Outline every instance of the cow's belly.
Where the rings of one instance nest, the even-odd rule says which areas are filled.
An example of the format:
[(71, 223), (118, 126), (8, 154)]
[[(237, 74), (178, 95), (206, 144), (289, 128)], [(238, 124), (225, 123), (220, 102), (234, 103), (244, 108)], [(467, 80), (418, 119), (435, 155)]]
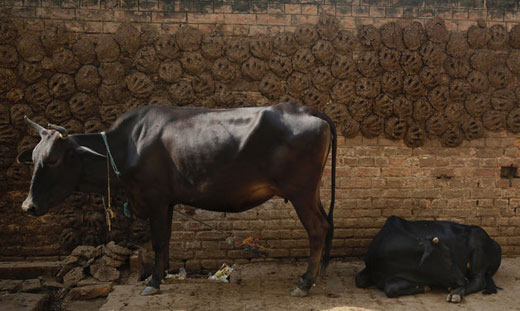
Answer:
[(214, 211), (235, 213), (247, 210), (257, 206), (265, 202), (277, 194), (275, 187), (266, 183), (255, 183), (257, 184), (237, 185), (234, 187), (224, 187), (216, 185), (213, 187), (207, 188), (203, 191), (198, 193), (195, 197), (190, 200), (181, 203), (187, 204), (197, 208)]

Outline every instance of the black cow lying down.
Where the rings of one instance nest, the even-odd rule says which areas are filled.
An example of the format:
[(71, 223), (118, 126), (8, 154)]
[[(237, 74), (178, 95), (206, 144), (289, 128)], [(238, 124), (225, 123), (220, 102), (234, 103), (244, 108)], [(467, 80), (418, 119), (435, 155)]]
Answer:
[[(259, 205), (276, 195), (291, 202), (308, 234), (310, 245), (309, 264), (302, 283), (291, 293), (296, 296), (305, 296), (316, 279), (320, 264), (323, 270), (327, 265), (333, 233), (333, 217), (336, 146), (336, 129), (331, 119), (316, 109), (291, 103), (282, 103), (268, 107), (225, 109), (187, 108), (152, 106), (138, 108), (123, 114), (105, 134), (114, 161), (121, 174), (119, 178), (111, 171), (111, 186), (124, 188), (129, 198), (129, 210), (135, 215), (150, 219), (152, 242), (155, 254), (155, 263), (151, 280), (141, 294), (146, 295), (157, 293), (169, 261), (169, 244), (174, 204), (183, 204), (218, 212), (241, 212)], [(46, 128), (26, 119), (40, 134), (41, 140), (35, 148), (19, 155), (19, 161), (33, 161), (34, 170), (29, 193), (21, 208), (36, 216), (46, 213), (48, 208), (61, 202), (73, 191), (107, 193), (107, 150), (101, 133), (67, 135), (64, 128), (55, 125)], [(323, 208), (320, 199), (320, 182), (331, 145), (332, 149), (331, 203), (328, 216)]]
[(437, 287), (452, 290), (447, 297), (447, 302), (460, 302), (463, 296), (482, 290), (484, 294), (492, 294), (498, 291), (492, 277), (499, 268), (501, 261), (501, 248), (481, 227), (464, 225), (446, 221), (409, 221), (393, 216), (388, 218), (384, 225), (370, 244), (365, 259), (366, 267), (355, 276), (356, 287), (365, 288), (374, 285), (378, 288), (383, 290), (387, 296), (391, 298), (403, 295), (411, 295), (425, 292), (431, 287)]

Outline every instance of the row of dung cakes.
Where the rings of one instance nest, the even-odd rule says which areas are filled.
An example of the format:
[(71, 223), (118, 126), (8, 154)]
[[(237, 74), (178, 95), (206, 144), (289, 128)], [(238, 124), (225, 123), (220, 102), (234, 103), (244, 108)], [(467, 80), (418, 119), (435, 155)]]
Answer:
[[(485, 130), (498, 131), (504, 129), (514, 132), (520, 131), (518, 78), (520, 66), (520, 26), (515, 26), (508, 32), (502, 24), (488, 27), (481, 21), (464, 32), (449, 32), (440, 18), (433, 18), (424, 22), (389, 22), (378, 29), (371, 25), (360, 26), (356, 31), (340, 30), (336, 18), (325, 16), (315, 25), (299, 25), (295, 31), (251, 38), (227, 37), (217, 32), (206, 33), (189, 26), (182, 26), (176, 34), (163, 35), (129, 24), (122, 24), (114, 34), (90, 35), (67, 33), (61, 26), (49, 27), (40, 33), (24, 31), (23, 26), (4, 20), (0, 29), (0, 90), (2, 101), (0, 124), (0, 140), (21, 150), (36, 142), (35, 133), (26, 132), (23, 116), (27, 115), (42, 124), (53, 122), (66, 126), (73, 132), (92, 132), (104, 129), (123, 112), (133, 107), (146, 104), (203, 105), (211, 107), (232, 107), (273, 103), (283, 100), (291, 100), (320, 108), (331, 114), (346, 137), (361, 134), (368, 137), (384, 135), (392, 139), (404, 139), (411, 146), (420, 146), (428, 138), (438, 137), (447, 146), (456, 146), (464, 140), (481, 137)], [(254, 101), (244, 95), (257, 92), (264, 100)]]

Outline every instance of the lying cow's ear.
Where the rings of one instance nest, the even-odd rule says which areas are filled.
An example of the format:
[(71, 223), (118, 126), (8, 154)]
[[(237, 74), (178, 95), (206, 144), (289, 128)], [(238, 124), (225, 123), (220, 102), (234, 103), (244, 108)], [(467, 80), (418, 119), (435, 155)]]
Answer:
[(424, 251), (422, 257), (420, 261), (419, 265), (421, 267), (431, 254), (433, 250), (433, 247), (430, 241), (428, 240), (427, 240), (422, 243), (421, 243), (424, 248)]
[(83, 146), (79, 146), (75, 148), (76, 154), (80, 155), (81, 157), (85, 157), (95, 159), (104, 159), (107, 157), (87, 147)]
[(19, 154), (16, 159), (17, 163), (32, 163), (32, 155), (34, 148), (30, 148), (30, 149), (24, 151)]

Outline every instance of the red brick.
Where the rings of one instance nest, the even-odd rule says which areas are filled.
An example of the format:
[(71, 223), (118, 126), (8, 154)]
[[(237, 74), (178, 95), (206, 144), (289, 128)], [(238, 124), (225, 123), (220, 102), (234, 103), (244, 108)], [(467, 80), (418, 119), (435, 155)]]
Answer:
[(90, 10), (85, 9), (81, 10), (77, 10), (77, 19), (81, 20), (102, 21), (113, 21), (114, 19), (114, 11), (110, 10)]
[(226, 24), (238, 24), (255, 25), (257, 22), (257, 18), (255, 14), (224, 14), (224, 20)]
[[(75, 17), (75, 10), (73, 9), (52, 8), (36, 8), (36, 16), (41, 18), (56, 19), (74, 19)], [(26, 8), (29, 9), (33, 9), (31, 8)]]
[(291, 25), (291, 16), (289, 15), (277, 14), (257, 14), (257, 20), (256, 22), (261, 25)]
[(189, 24), (205, 24), (209, 23), (213, 24), (220, 23), (224, 23), (225, 21), (224, 14), (199, 13), (187, 13), (187, 19)]
[(369, 16), (374, 17), (385, 17), (385, 7), (377, 7), (371, 6), (369, 10)]
[(319, 16), (315, 15), (291, 15), (291, 22), (290, 20), (291, 25), (295, 25), (308, 24), (315, 24), (318, 22), (319, 18)]
[(285, 14), (301, 14), (302, 11), (301, 6), (300, 4), (285, 4), (284, 10)]

